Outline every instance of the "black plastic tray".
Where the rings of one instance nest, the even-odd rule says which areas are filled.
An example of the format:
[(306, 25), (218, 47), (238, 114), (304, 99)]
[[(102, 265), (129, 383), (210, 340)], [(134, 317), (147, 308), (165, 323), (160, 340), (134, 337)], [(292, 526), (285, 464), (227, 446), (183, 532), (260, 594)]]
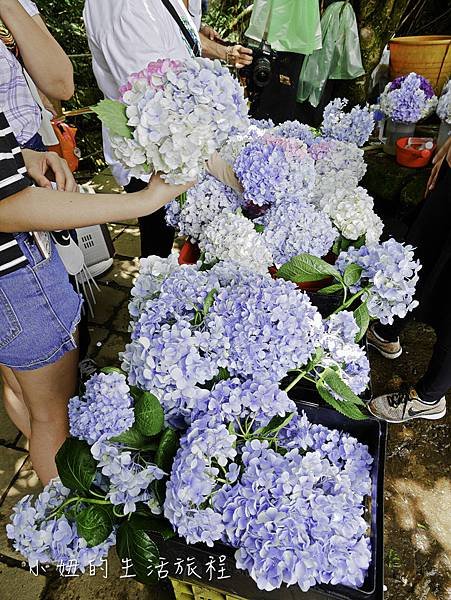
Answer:
[[(199, 544), (188, 546), (180, 537), (165, 541), (157, 534), (151, 534), (158, 547), (161, 555), (170, 565), (174, 565), (178, 559), (193, 559), (201, 579), (171, 572), (170, 576), (195, 584), (215, 588), (230, 594), (251, 600), (383, 600), (383, 511), (384, 489), (384, 471), (387, 431), (387, 424), (371, 417), (363, 421), (350, 420), (333, 410), (310, 402), (297, 401), (299, 409), (304, 411), (311, 422), (317, 423), (349, 433), (368, 446), (371, 454), (374, 458), (371, 475), (372, 479), (372, 489), (369, 516), (371, 528), (372, 562), (366, 579), (362, 588), (358, 589), (342, 586), (319, 585), (304, 593), (296, 586), (286, 587), (270, 592), (262, 592), (257, 588), (255, 583), (245, 571), (236, 569), (233, 548), (218, 543), (212, 548)], [(217, 558), (222, 555), (226, 556), (225, 571), (231, 578), (220, 580), (209, 580), (209, 573), (206, 566), (211, 556)]]

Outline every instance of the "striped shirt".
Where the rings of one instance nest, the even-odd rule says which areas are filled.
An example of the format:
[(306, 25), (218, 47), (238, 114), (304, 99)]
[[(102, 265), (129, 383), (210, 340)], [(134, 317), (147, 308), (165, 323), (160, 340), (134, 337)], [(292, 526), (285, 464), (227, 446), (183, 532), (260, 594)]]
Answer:
[[(26, 188), (30, 185), (30, 181), (25, 177), (26, 169), (21, 152), (16, 140), (13, 132), (3, 112), (0, 112), (0, 201)], [(1, 232), (1, 222), (0, 224), (0, 276), (8, 274), (19, 269), (28, 264), (28, 261), (21, 251), (13, 234)]]
[(0, 105), (14, 133), (19, 144), (23, 145), (31, 139), (38, 131), (40, 127), (42, 118), (40, 108), (34, 99), (26, 79), (21, 65), (16, 58), (7, 48), (3, 42), (0, 42)]

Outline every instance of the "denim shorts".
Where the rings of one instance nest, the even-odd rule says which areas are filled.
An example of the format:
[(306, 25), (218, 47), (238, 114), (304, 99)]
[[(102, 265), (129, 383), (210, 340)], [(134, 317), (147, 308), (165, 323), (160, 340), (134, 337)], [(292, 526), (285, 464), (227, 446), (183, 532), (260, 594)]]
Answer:
[(74, 335), (80, 317), (82, 298), (75, 291), (69, 281), (67, 273), (53, 242), (51, 242), (49, 258), (44, 258), (30, 235), (22, 233), (15, 236), (22, 251), (29, 261), (28, 265), (10, 274), (0, 277), (0, 364), (16, 370), (33, 370), (56, 362), (67, 352), (77, 347)]

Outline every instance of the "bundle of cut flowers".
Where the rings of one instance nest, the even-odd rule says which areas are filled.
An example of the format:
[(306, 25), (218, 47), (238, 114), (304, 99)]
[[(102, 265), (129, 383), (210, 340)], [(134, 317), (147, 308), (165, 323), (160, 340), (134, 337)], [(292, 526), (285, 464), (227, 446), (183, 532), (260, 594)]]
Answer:
[(406, 76), (399, 77), (387, 85), (380, 97), (380, 109), (386, 116), (396, 122), (407, 123), (415, 123), (431, 114), (435, 109), (437, 105), (437, 98), (434, 93), (433, 87), (427, 79), (413, 72)]
[(184, 183), (194, 180), (204, 169), (205, 162), (230, 136), (246, 132), (248, 127), (247, 108), (242, 89), (238, 82), (220, 62), (200, 58), (181, 61), (161, 60), (149, 64), (143, 71), (131, 75), (127, 83), (120, 89), (120, 101), (104, 100), (93, 108), (105, 126), (109, 129), (114, 156), (135, 178), (154, 171), (160, 171), (164, 179), (171, 183)]
[(446, 122), (447, 124), (451, 125), (451, 79), (444, 87), (441, 95), (438, 101), (437, 110), (437, 114), (441, 120)]
[[(133, 308), (138, 301), (143, 311), (131, 323), (131, 340), (122, 355), (122, 367), (128, 374), (130, 382), (160, 398), (167, 422), (177, 428), (192, 423), (193, 413), (219, 381), (234, 378), (244, 380), (257, 375), (290, 390), (304, 378), (314, 383), (324, 400), (351, 418), (362, 418), (362, 402), (358, 397), (368, 385), (369, 365), (364, 351), (358, 343), (365, 333), (372, 317), (389, 323), (395, 316), (413, 309), (415, 305), (413, 298), (420, 265), (413, 260), (412, 248), (391, 240), (381, 245), (363, 246), (356, 254), (352, 249), (341, 254), (337, 268), (312, 255), (304, 254), (292, 258), (278, 269), (276, 279), (233, 262), (201, 263), (175, 267), (163, 278), (159, 277), (151, 284), (142, 282), (154, 276), (148, 272), (140, 274), (133, 291)], [(300, 292), (296, 284), (328, 278), (336, 280), (322, 292), (341, 294), (342, 302), (334, 315), (324, 320), (306, 293)], [(376, 259), (372, 262), (364, 259), (369, 254)], [(138, 298), (140, 290), (144, 290), (144, 297)], [(151, 296), (145, 294), (148, 289), (152, 290)]]
[(123, 372), (107, 368), (105, 372), (94, 375), (86, 384), (85, 395), (71, 399), (69, 405), (70, 436), (57, 453), (56, 460), (59, 476), (48, 484), (35, 500), (27, 495), (14, 507), (7, 533), (15, 549), (22, 553), (32, 568), (45, 564), (57, 565), (70, 574), (100, 565), (114, 544), (121, 559), (135, 559), (129, 552), (137, 552), (144, 539), (148, 553), (146, 565), (134, 560), (135, 570), (150, 583), (153, 579), (145, 572), (152, 566), (158, 566), (159, 560), (157, 548), (138, 524), (144, 517), (147, 529), (158, 528), (164, 533), (161, 517), (165, 491), (164, 479), (170, 472), (173, 458), (177, 450), (179, 436), (175, 431), (164, 426), (163, 410), (157, 398), (140, 390), (129, 387)]
[(206, 402), (208, 413), (199, 415), (182, 438), (168, 485), (164, 513), (180, 536), (190, 543), (203, 542), (210, 546), (219, 540), (237, 549), (235, 555), (237, 567), (248, 571), (260, 590), (272, 591), (286, 585), (297, 585), (304, 591), (319, 583), (340, 584), (357, 587), (363, 584), (371, 559), (370, 541), (367, 534), (368, 524), (364, 517), (364, 501), (371, 489), (370, 466), (373, 460), (366, 447), (350, 436), (319, 425), (312, 425), (304, 415), (298, 416), (285, 393), (252, 381), (232, 380), (218, 384), (216, 390)]
[(54, 564), (69, 577), (101, 565), (114, 544), (119, 557), (130, 564), (129, 575), (146, 584), (158, 583), (160, 559), (155, 533), (167, 540), (177, 532), (189, 544), (201, 541), (210, 546), (220, 540), (235, 548), (237, 567), (248, 571), (260, 589), (272, 590), (286, 584), (300, 586), (303, 591), (319, 583), (361, 586), (372, 557), (364, 511), (364, 498), (371, 493), (371, 459), (367, 447), (350, 436), (309, 422), (304, 415), (298, 415), (295, 403), (273, 382), (259, 375), (242, 380), (236, 377), (217, 382), (193, 411), (193, 422), (180, 440), (176, 431), (163, 425), (163, 411), (156, 398), (128, 386), (123, 374), (110, 370), (89, 380), (83, 397), (70, 400), (70, 435), (56, 456), (59, 478), (52, 481), (36, 499), (26, 495), (14, 508), (7, 532), (15, 548), (27, 559), (31, 567)]
[[(260, 274), (230, 262), (219, 262), (210, 268), (203, 264), (181, 266), (173, 271), (161, 282), (159, 291), (153, 294), (153, 299), (142, 298), (143, 310), (138, 320), (133, 319), (131, 340), (122, 355), (122, 367), (127, 373), (130, 382), (160, 398), (167, 422), (176, 427), (183, 427), (192, 421), (193, 413), (209, 394), (218, 380), (233, 378), (248, 379), (251, 375), (279, 385), (289, 375), (292, 381), (288, 384), (289, 390), (305, 376), (323, 389), (326, 401), (345, 414), (354, 418), (363, 418), (363, 402), (357, 396), (366, 389), (369, 378), (369, 365), (364, 351), (358, 343), (363, 333), (351, 313), (325, 321), (307, 295), (301, 292), (289, 279), (290, 262), (282, 273), (286, 278), (273, 279), (267, 274)], [(331, 343), (334, 330), (341, 331), (340, 343)], [(135, 287), (140, 290), (154, 287), (141, 285), (140, 276)], [(341, 281), (342, 276), (325, 262)], [(335, 319), (343, 319), (339, 328)], [(307, 265), (306, 272), (313, 270)]]

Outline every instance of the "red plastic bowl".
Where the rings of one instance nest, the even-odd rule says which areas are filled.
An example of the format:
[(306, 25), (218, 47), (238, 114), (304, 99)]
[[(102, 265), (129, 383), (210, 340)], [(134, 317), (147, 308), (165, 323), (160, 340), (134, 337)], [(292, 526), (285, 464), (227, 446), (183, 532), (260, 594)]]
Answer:
[(403, 166), (411, 168), (421, 168), (427, 166), (431, 160), (435, 150), (436, 145), (434, 142), (432, 149), (427, 149), (419, 150), (412, 146), (406, 147), (410, 139), (411, 144), (419, 146), (427, 141), (430, 141), (430, 138), (411, 138), (405, 137), (397, 140), (396, 145), (396, 157), (397, 163)]

